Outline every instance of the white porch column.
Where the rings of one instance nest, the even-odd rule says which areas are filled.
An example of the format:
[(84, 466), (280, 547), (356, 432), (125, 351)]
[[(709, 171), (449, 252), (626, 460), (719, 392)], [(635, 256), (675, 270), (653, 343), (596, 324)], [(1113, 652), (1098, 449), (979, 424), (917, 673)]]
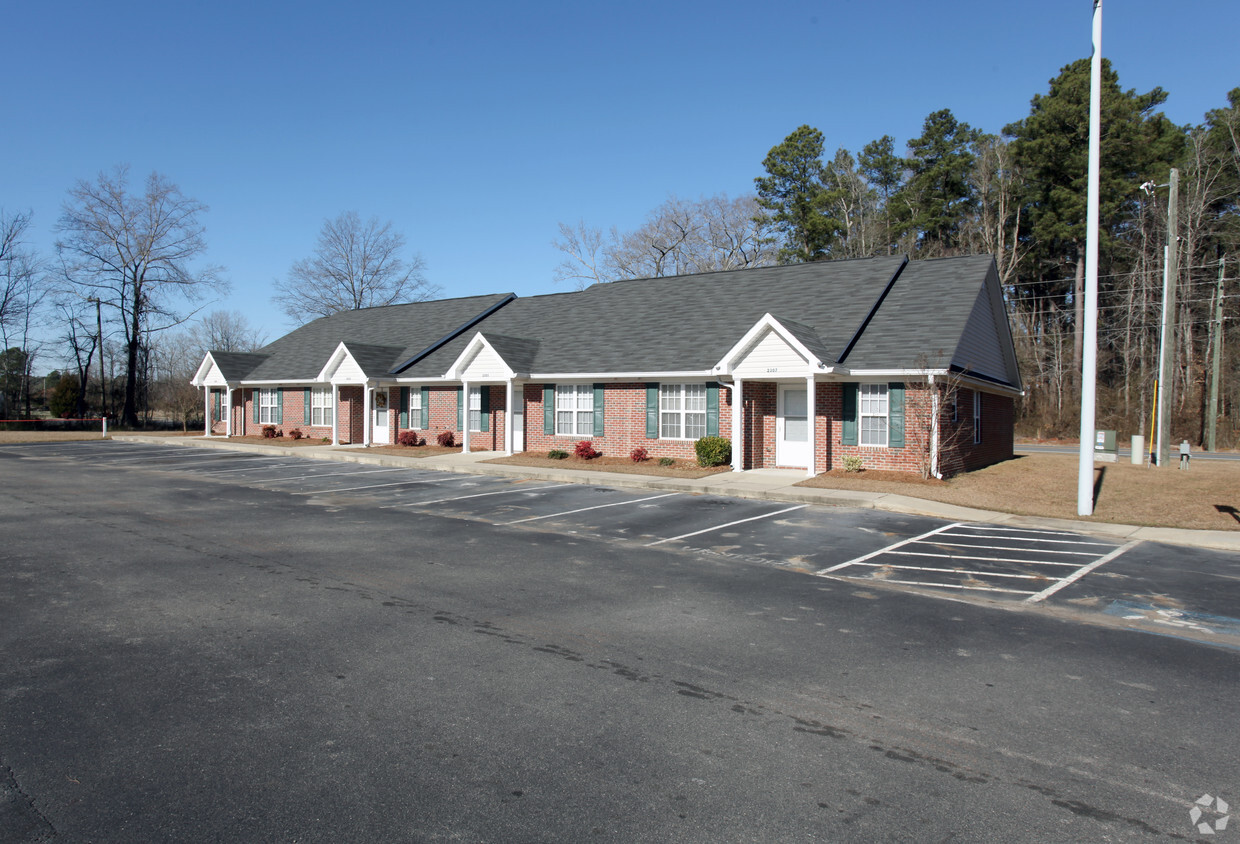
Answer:
[(806, 379), (807, 391), (808, 440), (809, 456), (809, 465), (807, 471), (808, 477), (814, 477), (816, 473), (816, 394), (814, 377), (811, 373)]
[(371, 446), (372, 424), (371, 418), (372, 412), (372, 390), (368, 384), (363, 383), (363, 445), (367, 447)]
[(338, 424), (339, 416), (339, 387), (334, 381), (331, 386), (332, 433), (331, 434), (331, 445), (335, 446), (339, 444), (339, 428)]
[(470, 422), (470, 385), (468, 381), (462, 381), (462, 417), (461, 421), (462, 427), (462, 453), (466, 454), (470, 453), (470, 438), (469, 434)]
[[(928, 383), (931, 394), (930, 456), (931, 464), (930, 469), (932, 478), (940, 478), (939, 461), (940, 395), (935, 381), (935, 377), (932, 373), (928, 378)], [(908, 415), (906, 408), (906, 441), (907, 443)]]
[(738, 472), (743, 471), (744, 461), (744, 430), (743, 407), (743, 380), (738, 378), (734, 382), (732, 393), (732, 470)]
[(511, 455), (514, 449), (514, 386), (513, 379), (509, 378), (505, 385), (505, 404), (504, 425), (505, 429), (504, 450), (506, 454)]
[(211, 436), (211, 387), (207, 384), (204, 388), (204, 398), (205, 402), (204, 411), (204, 436)]
[(225, 421), (225, 437), (229, 439), (232, 435), (232, 406), (231, 401), (232, 391), (230, 387), (226, 386), (222, 400), (222, 411)]

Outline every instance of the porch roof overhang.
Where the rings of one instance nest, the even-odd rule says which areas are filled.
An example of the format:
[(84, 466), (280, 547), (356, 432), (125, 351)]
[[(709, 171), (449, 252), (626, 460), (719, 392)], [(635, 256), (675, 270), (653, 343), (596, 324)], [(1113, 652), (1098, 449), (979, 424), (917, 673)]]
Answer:
[(761, 317), (723, 356), (712, 368), (711, 373), (716, 376), (732, 376), (739, 365), (744, 362), (757, 343), (768, 333), (773, 333), (804, 361), (805, 369), (798, 373), (782, 373), (782, 377), (802, 376), (837, 373), (837, 368), (825, 362), (828, 356), (825, 346), (811, 328), (786, 320), (781, 320), (768, 312)]

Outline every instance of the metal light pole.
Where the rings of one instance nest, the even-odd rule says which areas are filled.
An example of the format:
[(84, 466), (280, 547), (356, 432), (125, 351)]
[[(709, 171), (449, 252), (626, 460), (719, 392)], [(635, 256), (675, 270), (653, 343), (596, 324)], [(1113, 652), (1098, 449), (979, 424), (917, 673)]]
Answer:
[(1171, 168), (1169, 186), (1167, 243), (1164, 263), (1165, 271), (1164, 294), (1160, 344), (1160, 356), (1157, 449), (1157, 467), (1166, 466), (1169, 458), (1171, 433), (1168, 409), (1171, 402), (1172, 363), (1174, 344), (1175, 313), (1177, 308), (1178, 276), (1178, 197), (1179, 169)]
[(1088, 154), (1088, 185), (1082, 373), (1080, 446), (1078, 480), (1078, 515), (1090, 516), (1093, 509), (1094, 458), (1096, 403), (1098, 259), (1101, 70), (1102, 0), (1093, 0), (1092, 53), (1090, 95), (1090, 124)]

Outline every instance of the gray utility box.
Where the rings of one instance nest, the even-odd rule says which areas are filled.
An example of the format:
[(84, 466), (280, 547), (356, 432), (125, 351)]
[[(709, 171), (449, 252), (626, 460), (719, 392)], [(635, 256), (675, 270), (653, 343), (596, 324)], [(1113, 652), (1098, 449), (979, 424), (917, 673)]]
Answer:
[(1094, 454), (1094, 461), (1116, 463), (1118, 460), (1118, 450), (1115, 430), (1097, 430), (1095, 435)]

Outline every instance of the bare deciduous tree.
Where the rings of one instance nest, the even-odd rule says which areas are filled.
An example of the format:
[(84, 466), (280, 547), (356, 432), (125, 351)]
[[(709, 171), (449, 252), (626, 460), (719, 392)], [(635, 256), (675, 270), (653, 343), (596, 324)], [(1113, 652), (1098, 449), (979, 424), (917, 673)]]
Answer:
[(178, 325), (193, 315), (181, 308), (225, 287), (218, 267), (194, 265), (205, 251), (204, 227), (199, 218), (208, 210), (206, 205), (181, 193), (179, 187), (158, 173), (149, 174), (140, 192), (129, 191), (129, 166), (121, 165), (91, 181), (81, 180), (70, 190), (57, 229), (62, 236), (56, 244), (66, 284), (80, 295), (100, 299), (122, 327), (126, 348), (126, 379), (121, 421), (132, 426), (138, 424), (139, 359), (145, 337)]
[(199, 361), (207, 351), (238, 352), (252, 352), (266, 344), (266, 337), (262, 332), (251, 326), (244, 314), (239, 311), (214, 311), (206, 315), (191, 327), (188, 336), (190, 342), (189, 350)]
[(20, 360), (21, 371), (0, 371), (0, 379), (12, 387), (10, 398), (24, 397), (29, 413), (30, 371), (34, 351), (31, 347), (31, 334), (39, 307), (46, 293), (39, 258), (24, 242), (33, 216), (28, 212), (6, 213), (0, 210), (0, 353), (17, 348), (21, 354), (5, 354), (6, 370)]
[(648, 278), (736, 269), (774, 264), (777, 256), (771, 225), (763, 219), (755, 196), (747, 195), (733, 199), (721, 194), (692, 202), (672, 197), (651, 212), (639, 228), (623, 233), (614, 228), (605, 236), (601, 230), (579, 222), (576, 227), (560, 224), (560, 238), (552, 242), (565, 256), (555, 271), (555, 281), (572, 283), (579, 290), (595, 283), (634, 278)]
[(349, 211), (323, 223), (314, 256), (293, 263), (286, 279), (275, 283), (276, 295), (273, 300), (294, 321), (299, 324), (347, 310), (426, 300), (437, 294), (440, 288), (429, 283), (424, 274), (426, 264), (420, 254), (412, 253), (407, 259), (401, 256), (407, 246), (405, 236), (393, 230), (391, 222), (382, 223), (374, 217), (363, 223), (356, 212)]

